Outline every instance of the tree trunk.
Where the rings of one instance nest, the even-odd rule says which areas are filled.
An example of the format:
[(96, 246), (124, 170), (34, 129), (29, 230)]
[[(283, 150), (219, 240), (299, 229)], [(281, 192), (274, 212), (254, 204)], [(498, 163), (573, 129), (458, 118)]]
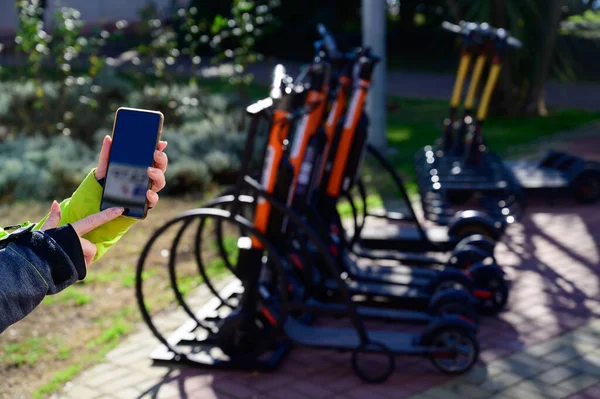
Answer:
[(447, 0), (447, 2), (450, 14), (456, 23), (460, 22), (462, 19), (460, 8), (456, 0)]
[[(508, 62), (503, 66), (495, 92), (494, 100), (492, 104), (492, 108), (493, 112), (505, 115), (515, 114), (517, 111), (517, 101), (515, 97), (515, 92), (512, 80), (510, 64)], [(506, 11), (506, 0), (494, 0), (492, 12), (491, 24), (495, 27), (500, 28), (511, 29), (507, 26)]]
[(527, 99), (523, 108), (526, 113), (535, 113), (541, 115), (547, 115), (544, 92), (544, 86), (553, 60), (559, 23), (561, 18), (561, 10), (565, 0), (548, 0), (547, 5), (547, 13), (542, 25), (541, 45), (541, 50), (537, 62), (532, 79), (532, 84), (528, 93)]
[(406, 26), (414, 26), (414, 18), (416, 13), (416, 9), (419, 3), (418, 1), (414, 0), (405, 0), (400, 3), (400, 24)]

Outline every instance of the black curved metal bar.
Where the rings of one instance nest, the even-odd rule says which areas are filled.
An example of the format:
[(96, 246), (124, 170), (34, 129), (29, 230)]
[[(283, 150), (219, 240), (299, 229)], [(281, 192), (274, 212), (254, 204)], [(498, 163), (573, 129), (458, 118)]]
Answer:
[[(235, 306), (228, 302), (227, 299), (222, 297), (219, 291), (213, 284), (207, 272), (203, 261), (201, 252), (203, 231), (206, 223), (204, 218), (199, 224), (195, 240), (195, 246), (194, 250), (197, 266), (200, 274), (210, 292), (220, 301), (222, 305), (231, 308)], [(251, 196), (243, 195), (235, 195), (229, 194), (218, 197), (204, 205), (207, 208), (215, 208), (227, 206), (231, 206), (236, 208), (236, 210), (240, 208), (239, 203), (245, 203), (250, 204), (255, 201)], [(227, 268), (231, 271), (233, 275), (237, 277), (236, 268), (231, 263), (223, 243), (223, 239), (222, 230), (217, 230), (217, 243), (221, 258), (224, 260)], [(217, 226), (222, 226), (223, 219), (217, 220)]]
[(370, 144), (367, 144), (367, 150), (369, 154), (373, 156), (378, 163), (390, 174), (403, 199), (406, 203), (411, 218), (412, 218), (422, 239), (427, 241), (432, 245), (436, 245), (430, 241), (421, 224), (415, 212), (402, 180), (394, 168), (377, 149)]
[(192, 219), (185, 221), (175, 237), (171, 246), (169, 257), (169, 273), (170, 283), (176, 298), (177, 302), (192, 319), (201, 327), (208, 331), (212, 331), (210, 327), (205, 324), (196, 317), (194, 313), (188, 305), (177, 283), (176, 265), (177, 249), (184, 233), (193, 221)]
[(359, 178), (357, 182), (356, 186), (359, 191), (360, 198), (362, 203), (363, 209), (362, 219), (356, 230), (354, 235), (351, 241), (351, 247), (354, 247), (362, 232), (366, 223), (366, 220), (369, 215), (368, 211), (367, 198), (367, 192), (363, 180)]
[[(195, 247), (194, 252), (197, 266), (198, 270), (206, 285), (210, 292), (220, 301), (221, 305), (225, 306), (231, 309), (233, 309), (235, 306), (222, 297), (218, 289), (213, 285), (211, 280), (207, 273), (206, 268), (202, 259), (202, 255), (201, 251), (202, 245), (202, 235), (204, 228), (206, 224), (206, 219), (202, 219), (199, 224), (195, 241)], [(232, 199), (232, 204), (236, 199)]]
[[(196, 218), (204, 219), (210, 217), (220, 219), (225, 219), (243, 228), (258, 239), (271, 256), (269, 258), (273, 265), (275, 266), (280, 277), (280, 283), (279, 287), (282, 304), (272, 338), (275, 339), (276, 334), (280, 332), (287, 315), (288, 302), (287, 283), (285, 279), (283, 264), (281, 258), (276, 249), (264, 235), (254, 228), (251, 222), (238, 215), (232, 215), (227, 211), (211, 208), (204, 208), (187, 211), (183, 213), (171, 220), (155, 231), (142, 251), (137, 267), (136, 280), (136, 296), (139, 308), (143, 319), (155, 337), (173, 353), (180, 358), (187, 358), (187, 355), (179, 351), (174, 347), (168, 341), (158, 330), (152, 320), (144, 300), (142, 275), (145, 261), (153, 245), (159, 237), (175, 224), (180, 223), (190, 223)], [(262, 345), (257, 343), (255, 351), (246, 357), (255, 356), (266, 348), (272, 341), (264, 340)]]

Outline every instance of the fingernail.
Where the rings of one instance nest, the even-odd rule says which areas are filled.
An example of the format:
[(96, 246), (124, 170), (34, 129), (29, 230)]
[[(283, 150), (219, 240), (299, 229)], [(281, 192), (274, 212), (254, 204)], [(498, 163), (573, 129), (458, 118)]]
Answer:
[(113, 212), (115, 215), (119, 215), (123, 213), (124, 212), (124, 208), (122, 207), (115, 207), (117, 208), (113, 208)]
[(152, 173), (157, 171), (157, 168), (152, 167), (148, 167), (148, 172), (152, 172)]
[(56, 211), (59, 206), (58, 202), (55, 200), (54, 200), (51, 206), (51, 210), (52, 210)]
[(161, 154), (161, 152), (157, 150), (155, 152), (155, 156), (160, 156)]

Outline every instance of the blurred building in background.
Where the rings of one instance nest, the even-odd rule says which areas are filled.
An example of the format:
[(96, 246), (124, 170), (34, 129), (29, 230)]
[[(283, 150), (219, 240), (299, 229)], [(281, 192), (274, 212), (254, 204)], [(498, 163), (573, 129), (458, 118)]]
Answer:
[[(57, 7), (67, 6), (75, 8), (81, 12), (82, 18), (87, 23), (97, 23), (110, 22), (123, 19), (130, 21), (134, 21), (139, 19), (139, 10), (150, 3), (152, 3), (160, 9), (166, 9), (177, 6), (182, 1), (172, 0), (104, 0), (45, 0), (45, 18), (48, 19)], [(17, 10), (15, 6), (16, 0), (0, 0), (0, 32), (3, 34), (10, 34), (14, 32), (17, 24)]]

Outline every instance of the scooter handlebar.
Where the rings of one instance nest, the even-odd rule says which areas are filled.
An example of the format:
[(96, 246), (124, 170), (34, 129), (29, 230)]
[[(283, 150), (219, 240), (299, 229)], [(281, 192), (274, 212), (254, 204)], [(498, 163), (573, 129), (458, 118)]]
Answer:
[(282, 89), (283, 81), (286, 76), (286, 71), (284, 65), (278, 64), (275, 68), (273, 73), (273, 77), (270, 89), (270, 97), (276, 99), (281, 97), (282, 93)]
[(491, 28), (490, 30), (494, 38), (497, 40), (503, 41), (508, 47), (511, 47), (517, 49), (521, 49), (522, 45), (521, 41), (510, 35), (506, 29), (500, 28), (499, 29)]
[(335, 38), (331, 35), (327, 29), (322, 23), (317, 24), (317, 29), (323, 40), (324, 45), (331, 58), (336, 59), (341, 56), (336, 43)]
[(517, 49), (522, 48), (522, 42), (509, 34), (504, 28), (497, 29), (492, 27), (487, 23), (475, 24), (477, 23), (461, 21), (459, 25), (446, 21), (442, 22), (442, 28), (456, 34), (467, 36), (473, 32), (485, 37), (503, 40), (510, 47)]

